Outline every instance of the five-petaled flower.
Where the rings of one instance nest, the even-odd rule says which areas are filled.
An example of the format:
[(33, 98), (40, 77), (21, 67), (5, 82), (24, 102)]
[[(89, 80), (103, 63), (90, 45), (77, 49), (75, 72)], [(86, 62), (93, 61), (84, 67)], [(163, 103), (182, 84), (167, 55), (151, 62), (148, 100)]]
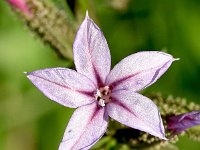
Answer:
[(194, 111), (190, 112), (174, 116), (167, 118), (167, 128), (173, 132), (175, 133), (179, 133), (186, 130), (186, 129), (190, 128), (194, 126), (200, 125), (200, 111)]
[(47, 97), (67, 107), (77, 108), (73, 114), (69, 122), (60, 145), (59, 150), (74, 149), (72, 150), (88, 149), (94, 145), (105, 133), (108, 125), (108, 119), (110, 117), (127, 126), (149, 133), (162, 139), (166, 139), (165, 136), (162, 120), (157, 106), (149, 99), (139, 94), (138, 92), (154, 83), (169, 67), (175, 59), (170, 55), (163, 52), (153, 51), (140, 52), (131, 55), (125, 58), (120, 62), (110, 71), (111, 65), (111, 58), (109, 49), (105, 38), (103, 34), (96, 24), (89, 18), (88, 13), (86, 16), (77, 33), (73, 46), (74, 60), (77, 71), (64, 68), (53, 68), (40, 70), (27, 73), (28, 77), (36, 87), (42, 91)]

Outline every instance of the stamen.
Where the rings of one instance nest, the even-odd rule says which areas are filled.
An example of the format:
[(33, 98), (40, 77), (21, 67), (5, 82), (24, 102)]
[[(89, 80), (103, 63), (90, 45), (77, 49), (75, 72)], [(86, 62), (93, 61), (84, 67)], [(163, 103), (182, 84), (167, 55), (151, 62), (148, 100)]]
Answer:
[(94, 96), (95, 96), (95, 98), (98, 102), (98, 104), (102, 107), (104, 107), (106, 104), (107, 103), (111, 101), (111, 91), (108, 86), (104, 86), (106, 87), (102, 87), (98, 89), (97, 90)]
[(105, 105), (105, 101), (102, 99), (100, 99), (98, 103), (100, 106), (104, 107)]
[(101, 97), (102, 96), (100, 90), (97, 89), (97, 91), (95, 97), (98, 98), (96, 97)]

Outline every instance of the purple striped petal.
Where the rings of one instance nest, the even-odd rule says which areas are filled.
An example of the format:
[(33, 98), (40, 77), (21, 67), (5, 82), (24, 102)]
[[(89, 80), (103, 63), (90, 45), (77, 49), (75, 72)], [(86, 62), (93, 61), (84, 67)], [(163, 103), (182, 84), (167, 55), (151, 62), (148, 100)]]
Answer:
[(45, 69), (27, 73), (27, 76), (37, 88), (43, 92), (47, 97), (61, 104), (62, 105), (73, 108), (92, 103), (94, 100), (93, 92), (94, 92), (96, 88), (92, 81), (83, 75), (73, 70), (64, 68), (53, 68), (51, 69)]
[(67, 127), (62, 141), (60, 145), (59, 150), (64, 150), (68, 149), (73, 150), (87, 150), (91, 147), (103, 136), (106, 131), (108, 123), (108, 116), (105, 112), (105, 108), (98, 107), (96, 103), (80, 107), (75, 111), (70, 120)]
[(156, 105), (149, 99), (137, 93), (135, 93), (131, 91), (121, 91), (123, 90), (112, 93), (112, 101), (108, 104), (107, 105), (107, 111), (109, 116), (121, 123), (125, 125), (139, 130), (144, 131), (150, 134), (158, 137), (162, 139), (166, 139), (165, 136), (164, 129), (161, 117), (158, 109)]
[(192, 112), (186, 113), (170, 117), (167, 120), (167, 128), (172, 131), (176, 133), (178, 133), (194, 126), (200, 125), (200, 111), (194, 111)]
[(102, 32), (95, 23), (91, 20), (87, 14), (86, 15), (86, 16), (78, 31), (73, 45), (74, 59), (77, 71), (82, 74), (90, 78), (92, 81), (100, 86), (105, 82), (105, 79), (108, 74), (110, 70), (111, 64), (110, 52), (105, 38)]
[(166, 71), (174, 60), (172, 56), (163, 52), (153, 51), (148, 51), (144, 52), (139, 52), (135, 54), (133, 54), (125, 58), (114, 67), (111, 71), (106, 80), (106, 85), (113, 87), (113, 90), (118, 90), (123, 89), (128, 90), (139, 91), (149, 86), (155, 82)]

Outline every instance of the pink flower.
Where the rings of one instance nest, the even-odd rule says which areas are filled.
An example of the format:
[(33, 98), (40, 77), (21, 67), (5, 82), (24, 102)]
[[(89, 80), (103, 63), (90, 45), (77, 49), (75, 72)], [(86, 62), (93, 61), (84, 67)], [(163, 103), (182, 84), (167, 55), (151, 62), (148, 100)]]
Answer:
[(25, 14), (25, 15), (30, 16), (30, 12), (26, 3), (26, 0), (7, 0), (8, 2), (9, 4), (10, 2), (10, 5), (16, 8), (17, 9), (18, 9)]
[(175, 133), (179, 133), (185, 130), (194, 126), (200, 125), (200, 111), (193, 111), (191, 112), (182, 114), (170, 117), (167, 120), (167, 128)]
[(73, 47), (75, 67), (77, 71), (64, 68), (55, 68), (45, 69), (27, 73), (28, 77), (36, 87), (42, 91), (47, 97), (67, 107), (77, 108), (71, 118), (65, 131), (63, 139), (58, 150), (74, 149), (88, 149), (94, 145), (105, 133), (108, 125), (109, 116), (114, 119), (123, 124), (136, 129), (147, 132), (162, 139), (166, 139), (165, 136), (163, 124), (158, 108), (150, 99), (139, 94), (138, 92), (154, 83), (169, 67), (175, 59), (170, 55), (163, 52), (153, 51), (140, 52), (131, 55), (125, 58), (120, 62), (110, 71), (111, 67), (111, 58), (109, 49), (105, 38), (103, 34), (96, 24), (86, 14), (86, 16), (77, 33)]

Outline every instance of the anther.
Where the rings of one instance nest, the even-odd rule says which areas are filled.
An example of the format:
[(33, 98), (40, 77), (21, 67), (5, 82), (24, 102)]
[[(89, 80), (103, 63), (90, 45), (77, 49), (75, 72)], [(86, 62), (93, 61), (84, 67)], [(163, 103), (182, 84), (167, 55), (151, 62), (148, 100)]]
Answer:
[(104, 107), (106, 103), (110, 102), (111, 100), (111, 91), (108, 86), (104, 86), (106, 87), (102, 87), (98, 89), (97, 90), (95, 94), (95, 98), (98, 102), (98, 104), (102, 107)]

